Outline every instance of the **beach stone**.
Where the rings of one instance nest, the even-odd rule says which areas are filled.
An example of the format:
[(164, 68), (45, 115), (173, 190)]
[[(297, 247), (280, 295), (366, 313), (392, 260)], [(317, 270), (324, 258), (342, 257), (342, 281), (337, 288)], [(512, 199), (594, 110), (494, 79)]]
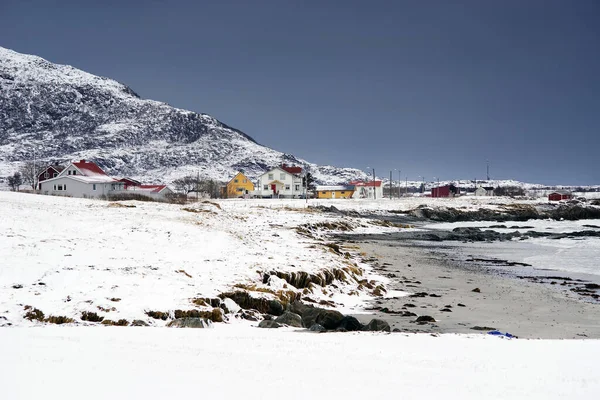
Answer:
[(461, 303), (458, 303), (457, 306), (461, 307), (465, 307), (467, 306)]
[(290, 326), (297, 327), (304, 327), (301, 316), (295, 313), (294, 313), (287, 311), (280, 316), (273, 320), (278, 323)]
[(480, 288), (476, 288), (471, 291), (473, 292), (480, 293), (481, 292)]
[(273, 320), (264, 320), (260, 322), (258, 326), (260, 328), (280, 328), (282, 325), (277, 322)]
[(336, 329), (344, 329), (347, 331), (358, 331), (363, 329), (363, 325), (354, 317), (350, 316), (344, 316), (340, 323), (339, 327)]
[[(238, 311), (237, 316), (238, 316), (243, 319), (251, 321), (258, 321), (262, 318), (260, 318), (260, 314), (258, 311), (254, 310), (246, 310), (242, 309)], [(267, 319), (271, 319), (270, 316), (266, 316), (270, 318), (264, 318)]]
[(213, 323), (209, 319), (203, 318), (180, 318), (172, 321), (167, 324), (168, 327), (183, 328), (213, 328)]
[(474, 326), (470, 328), (471, 330), (484, 331), (491, 331), (496, 330), (496, 329), (492, 327), (478, 326)]
[(387, 332), (391, 332), (391, 328), (388, 322), (378, 319), (373, 319), (362, 329), (365, 331), (371, 331), (378, 332), (382, 331)]
[(452, 310), (448, 308), (444, 308), (439, 311), (443, 312), (452, 312)]
[(309, 329), (309, 331), (316, 332), (325, 332), (326, 330), (322, 325), (318, 324), (313, 324)]
[(340, 324), (344, 317), (345, 316), (338, 311), (332, 310), (326, 310), (322, 309), (316, 317), (315, 322), (323, 326), (328, 330), (333, 330), (337, 328)]
[(11, 287), (14, 289), (19, 289), (23, 288), (23, 285), (19, 284), (16, 284)]
[(145, 321), (141, 320), (134, 320), (131, 324), (131, 326), (150, 326)]
[(423, 315), (416, 318), (415, 322), (436, 322), (436, 321), (433, 317), (425, 315)]
[(403, 305), (404, 307), (413, 308), (411, 307), (416, 307), (416, 305), (411, 303), (407, 303)]

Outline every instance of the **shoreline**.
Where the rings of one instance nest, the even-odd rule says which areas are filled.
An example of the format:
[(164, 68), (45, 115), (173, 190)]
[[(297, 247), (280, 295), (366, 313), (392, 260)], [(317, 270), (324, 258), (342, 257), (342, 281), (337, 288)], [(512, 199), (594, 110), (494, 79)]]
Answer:
[[(353, 315), (363, 323), (370, 318), (379, 318), (387, 321), (393, 329), (405, 332), (483, 334), (494, 329), (527, 339), (600, 339), (600, 305), (586, 302), (579, 298), (568, 296), (565, 291), (551, 286), (471, 266), (467, 267), (459, 261), (440, 254), (440, 244), (429, 243), (425, 246), (408, 241), (377, 240), (363, 236), (350, 241), (366, 254), (379, 260), (374, 266), (375, 271), (391, 280), (388, 289), (406, 291), (419, 295), (388, 299), (383, 298), (373, 301), (365, 314)], [(429, 316), (435, 318), (435, 322), (421, 324), (414, 322), (418, 316)], [(570, 274), (559, 273), (565, 277)], [(483, 328), (477, 331), (474, 327)]]

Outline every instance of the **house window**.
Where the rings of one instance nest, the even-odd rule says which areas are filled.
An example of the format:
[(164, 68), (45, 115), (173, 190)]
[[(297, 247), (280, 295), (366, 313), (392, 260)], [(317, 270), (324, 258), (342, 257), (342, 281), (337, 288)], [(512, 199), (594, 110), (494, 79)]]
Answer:
[(323, 191), (322, 194), (327, 194), (327, 192), (325, 191)]
[(280, 173), (280, 180), (285, 180), (286, 178), (286, 174), (284, 173)]
[(57, 177), (57, 173), (53, 173), (53, 178)]
[(237, 178), (236, 180), (235, 178), (234, 183), (238, 183), (239, 182)]
[(295, 185), (295, 191), (299, 191), (300, 189), (300, 185)]
[(269, 173), (268, 175), (268, 179), (271, 180), (275, 179), (274, 178), (274, 174), (273, 173)]
[(268, 185), (264, 185), (263, 188), (263, 190), (269, 190), (269, 186)]
[(44, 178), (47, 179), (49, 178), (49, 173), (47, 172), (44, 173)]
[(247, 183), (247, 179), (243, 179), (243, 183)]
[(71, 175), (71, 170), (68, 170), (67, 174), (70, 175)]
[(290, 185), (288, 184), (285, 185), (285, 190), (288, 191), (290, 190)]
[(72, 175), (76, 175), (76, 171), (74, 169), (72, 172)]
[(345, 191), (341, 191), (341, 194), (345, 194)]
[(63, 190), (67, 191), (66, 190), (66, 183), (63, 187)]
[(93, 189), (95, 192), (96, 188), (96, 184), (93, 184)]
[(235, 191), (239, 192), (243, 192), (244, 190), (244, 189), (239, 187), (235, 189), (237, 190)]
[(55, 185), (54, 184), (53, 190), (57, 190), (57, 186)]
[(58, 186), (57, 190), (60, 191), (64, 190), (63, 189), (63, 185), (58, 185)]

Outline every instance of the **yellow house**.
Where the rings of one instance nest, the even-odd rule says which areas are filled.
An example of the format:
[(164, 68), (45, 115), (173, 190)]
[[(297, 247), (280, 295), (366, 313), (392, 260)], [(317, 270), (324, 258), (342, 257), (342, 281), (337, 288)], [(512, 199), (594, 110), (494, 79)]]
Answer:
[(355, 190), (355, 186), (317, 186), (315, 190), (318, 199), (345, 199), (352, 198)]
[(225, 188), (225, 198), (237, 198), (254, 191), (254, 185), (251, 180), (247, 177), (241, 172), (238, 172), (227, 184)]

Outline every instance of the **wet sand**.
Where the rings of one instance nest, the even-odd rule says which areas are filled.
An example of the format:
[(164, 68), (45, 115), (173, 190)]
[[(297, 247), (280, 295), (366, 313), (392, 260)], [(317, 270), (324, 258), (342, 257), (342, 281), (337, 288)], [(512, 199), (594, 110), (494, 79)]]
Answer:
[[(377, 258), (376, 271), (391, 278), (387, 288), (415, 293), (428, 293), (423, 297), (402, 297), (394, 299), (383, 299), (373, 302), (372, 307), (387, 308), (388, 312), (375, 311), (371, 314), (355, 315), (364, 324), (374, 315), (389, 322), (392, 328), (410, 332), (453, 333), (487, 333), (487, 328), (479, 332), (472, 327), (492, 328), (524, 338), (567, 339), (600, 338), (600, 304), (587, 302), (575, 295), (570, 294), (559, 287), (522, 280), (511, 276), (491, 273), (485, 270), (462, 265), (457, 261), (443, 256), (437, 252), (428, 251), (426, 247), (414, 246), (409, 242), (378, 240), (361, 240), (353, 243), (369, 256)], [(437, 322), (421, 324), (415, 323), (416, 317), (391, 314), (389, 312), (410, 312), (433, 317)], [(481, 292), (474, 292), (477, 287)]]

